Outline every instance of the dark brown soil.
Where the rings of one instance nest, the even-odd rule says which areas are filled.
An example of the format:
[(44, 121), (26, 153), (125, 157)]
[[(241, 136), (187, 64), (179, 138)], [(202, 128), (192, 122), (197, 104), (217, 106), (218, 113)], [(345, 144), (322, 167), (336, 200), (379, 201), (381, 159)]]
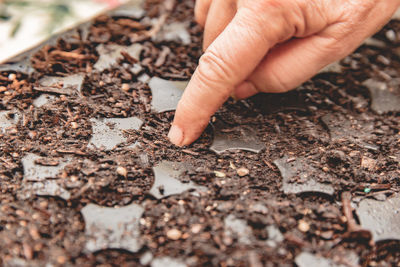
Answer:
[[(400, 61), (399, 38), (394, 40), (387, 30), (400, 36), (400, 21), (391, 21), (375, 38), (385, 42), (385, 47), (364, 45), (340, 63), (340, 72), (323, 72), (291, 93), (279, 95), (262, 95), (238, 102), (230, 100), (217, 112), (206, 131), (194, 144), (184, 148), (177, 148), (169, 143), (166, 136), (174, 115), (173, 111), (158, 113), (151, 110), (152, 93), (142, 74), (180, 82), (189, 79), (201, 54), (202, 31), (193, 20), (193, 0), (179, 1), (171, 12), (164, 6), (167, 1), (149, 0), (144, 5), (146, 14), (137, 18), (122, 15), (105, 15), (48, 43), (22, 59), (21, 64), (3, 64), (0, 74), (0, 112), (5, 112), (4, 119), (0, 116), (0, 266), (44, 266), (48, 263), (58, 266), (140, 266), (150, 263), (145, 256), (160, 259), (170, 256), (170, 267), (178, 262), (191, 266), (306, 266), (300, 255), (308, 252), (339, 266), (400, 266), (400, 243), (398, 207), (395, 214), (380, 213), (389, 224), (389, 237), (381, 239), (359, 219), (358, 205), (365, 199), (375, 199), (382, 202), (399, 198), (400, 182), (400, 130), (399, 107), (382, 113), (371, 108), (372, 98), (365, 81), (371, 78), (391, 86), (387, 91), (392, 102), (400, 97)], [(107, 207), (122, 207), (134, 203), (143, 207), (144, 211), (138, 223), (142, 245), (137, 252), (113, 248), (90, 252), (85, 249), (88, 238), (81, 209), (91, 203)], [(131, 148), (122, 144), (110, 150), (88, 146), (94, 131), (92, 119), (137, 117), (144, 122), (140, 129), (122, 131), (127, 145), (139, 142), (139, 146)], [(206, 190), (191, 190), (157, 199), (150, 192), (155, 179), (153, 167), (163, 161), (184, 162), (187, 167), (178, 178), (183, 183), (192, 182)], [(51, 167), (59, 166), (68, 157), (68, 163), (49, 179), (71, 195), (63, 198), (60, 191), (41, 195), (32, 186), (22, 160), (29, 154), (39, 155), (34, 166)], [(264, 148), (258, 153), (239, 149), (216, 153), (209, 149), (217, 132), (239, 139), (243, 129), (251, 129)], [(166, 24), (185, 21), (191, 38), (191, 43), (151, 39), (157, 31), (149, 18), (156, 20), (166, 16)], [(129, 46), (136, 43), (143, 46), (138, 59), (123, 51), (115, 64), (100, 72), (95, 66), (101, 56), (96, 48), (103, 43)], [(46, 76), (68, 77), (73, 74), (84, 74), (81, 93), (63, 85), (46, 87), (39, 81)], [(54, 99), (41, 107), (33, 105), (35, 99), (44, 94), (50, 94)], [(305, 189), (301, 186), (310, 178), (316, 183)], [(284, 191), (288, 184), (300, 191), (293, 193)], [(283, 183), (284, 172), (296, 169)], [(310, 266), (324, 266), (314, 258)], [(135, 64), (141, 67), (137, 72), (130, 68)], [(320, 185), (328, 186), (330, 191), (321, 190)], [(15, 123), (2, 128), (4, 121)], [(161, 266), (154, 259), (151, 266)]]

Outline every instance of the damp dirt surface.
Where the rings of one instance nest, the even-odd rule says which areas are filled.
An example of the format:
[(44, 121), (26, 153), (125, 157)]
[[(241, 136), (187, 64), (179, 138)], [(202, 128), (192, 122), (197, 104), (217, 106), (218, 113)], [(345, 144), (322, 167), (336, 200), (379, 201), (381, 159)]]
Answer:
[(352, 54), (293, 91), (280, 95), (266, 94), (236, 102), (231, 99), (214, 115), (202, 136), (191, 146), (177, 148), (168, 142), (167, 136), (177, 102), (201, 55), (202, 30), (193, 20), (194, 1), (149, 0), (144, 2), (137, 1), (51, 39), (44, 44), (0, 66), (0, 266), (333, 266), (400, 266), (400, 21), (393, 20), (371, 39)]

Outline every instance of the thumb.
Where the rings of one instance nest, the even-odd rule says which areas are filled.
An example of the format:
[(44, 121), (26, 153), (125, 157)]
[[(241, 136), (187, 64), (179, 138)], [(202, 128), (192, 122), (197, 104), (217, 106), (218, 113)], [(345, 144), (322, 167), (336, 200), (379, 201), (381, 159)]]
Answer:
[(232, 21), (218, 37), (209, 47), (200, 59), (198, 67), (192, 77), (178, 105), (173, 123), (168, 136), (172, 143), (179, 146), (188, 145), (198, 138), (208, 123), (210, 118), (227, 99), (237, 85), (253, 72), (256, 67), (261, 61), (266, 54), (269, 48), (273, 45), (270, 39), (261, 34), (263, 31), (263, 23), (250, 13), (248, 9), (239, 9)]

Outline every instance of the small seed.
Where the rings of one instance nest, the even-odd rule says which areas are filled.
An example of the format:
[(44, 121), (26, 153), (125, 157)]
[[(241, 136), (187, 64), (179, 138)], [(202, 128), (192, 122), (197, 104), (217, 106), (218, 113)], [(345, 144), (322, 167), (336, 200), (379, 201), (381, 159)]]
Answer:
[(62, 171), (59, 177), (62, 179), (66, 179), (68, 177), (68, 173), (64, 170), (65, 171)]
[(172, 229), (167, 232), (167, 237), (172, 240), (177, 240), (181, 238), (182, 236), (182, 232), (180, 230), (176, 229)]
[(35, 131), (29, 131), (28, 133), (28, 137), (33, 140), (34, 139), (37, 137), (37, 132)]
[(119, 166), (117, 169), (117, 174), (126, 178), (128, 173), (127, 169), (123, 167)]
[(226, 176), (226, 174), (222, 172), (218, 171), (214, 171), (214, 172), (216, 176), (217, 177), (221, 178), (225, 178)]
[(299, 220), (298, 225), (298, 229), (303, 232), (308, 232), (310, 230), (310, 226), (307, 222), (303, 220)]
[(200, 224), (196, 224), (192, 226), (191, 231), (193, 234), (197, 234), (201, 231), (202, 227)]
[(14, 81), (16, 78), (16, 74), (12, 73), (10, 75), (9, 73), (8, 79), (12, 81)]
[(322, 232), (320, 235), (322, 238), (327, 240), (332, 239), (333, 233), (334, 233), (331, 229), (330, 231)]
[(121, 87), (121, 88), (124, 92), (128, 92), (130, 89), (130, 88), (129, 84), (125, 83), (123, 83)]
[(34, 250), (37, 251), (41, 251), (43, 248), (43, 244), (41, 243), (36, 243), (34, 246)]
[(24, 217), (25, 216), (25, 212), (21, 210), (16, 210), (15, 214), (16, 212), (16, 216), (17, 215), (21, 217)]
[(67, 260), (67, 258), (65, 256), (61, 255), (62, 256), (58, 256), (57, 259), (57, 263), (61, 264), (65, 264)]
[(31, 237), (35, 240), (37, 240), (41, 238), (41, 236), (39, 232), (36, 228), (32, 227), (29, 229), (29, 233)]
[(23, 249), (24, 255), (26, 259), (31, 260), (33, 257), (33, 251), (31, 246), (26, 243), (23, 243)]
[(79, 127), (77, 122), (71, 122), (71, 128), (73, 129), (77, 129)]
[(236, 170), (236, 166), (234, 165), (232, 161), (230, 161), (230, 168)]
[(39, 202), (39, 204), (40, 208), (45, 209), (49, 208), (48, 207), (48, 203), (49, 205), (48, 201), (43, 201)]
[(237, 174), (241, 177), (245, 176), (249, 174), (249, 170), (247, 168), (241, 167), (243, 168), (239, 168), (237, 171)]
[(371, 158), (364, 156), (363, 156), (361, 160), (361, 167), (367, 169), (371, 171), (375, 169), (377, 162), (377, 161)]

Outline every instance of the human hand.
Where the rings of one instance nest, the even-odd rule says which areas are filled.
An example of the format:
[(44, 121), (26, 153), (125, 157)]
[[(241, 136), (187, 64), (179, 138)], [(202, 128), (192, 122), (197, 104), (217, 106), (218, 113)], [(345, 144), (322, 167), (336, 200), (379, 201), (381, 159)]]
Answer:
[(208, 123), (210, 118), (227, 99), (231, 94), (239, 99), (246, 98), (260, 92), (284, 92), (294, 88), (309, 79), (325, 66), (346, 56), (359, 46), (363, 40), (376, 32), (385, 24), (400, 5), (400, 0), (293, 0), (289, 1), (281, 0), (196, 0), (195, 18), (205, 28), (204, 37), (204, 54), (200, 59), (199, 64), (177, 107), (175, 118), (168, 136), (175, 145), (181, 146), (189, 144), (198, 138)]

